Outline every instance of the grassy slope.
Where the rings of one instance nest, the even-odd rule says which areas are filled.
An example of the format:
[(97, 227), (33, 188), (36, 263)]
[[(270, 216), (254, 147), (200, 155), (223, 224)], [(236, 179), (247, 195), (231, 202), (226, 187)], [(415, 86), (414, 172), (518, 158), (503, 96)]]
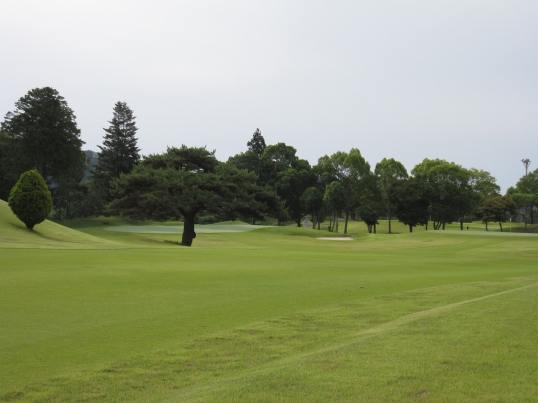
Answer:
[(47, 220), (42, 223), (35, 226), (33, 231), (27, 230), (25, 226), (11, 211), (8, 205), (5, 201), (0, 200), (0, 248), (92, 248), (113, 247), (116, 245), (109, 241), (65, 227)]
[[(465, 236), (456, 233), (434, 234), (418, 231), (412, 234), (370, 236), (364, 233), (364, 224), (353, 223), (349, 231), (357, 240), (345, 243), (315, 240), (320, 232), (289, 227), (264, 229), (242, 234), (201, 234), (192, 249), (165, 245), (160, 235), (105, 234), (109, 239), (136, 249), (78, 250), (77, 242), (56, 241), (65, 251), (37, 249), (30, 252), (3, 248), (0, 290), (0, 399), (36, 401), (332, 401), (533, 401), (538, 392), (536, 384), (538, 353), (536, 301), (538, 286), (504, 294), (497, 293), (538, 283), (538, 238)], [(101, 225), (79, 222), (78, 228), (92, 235), (104, 235)], [(20, 228), (3, 229), (2, 241), (13, 238)], [(45, 241), (24, 238), (27, 247)], [(138, 247), (164, 244), (163, 248)]]

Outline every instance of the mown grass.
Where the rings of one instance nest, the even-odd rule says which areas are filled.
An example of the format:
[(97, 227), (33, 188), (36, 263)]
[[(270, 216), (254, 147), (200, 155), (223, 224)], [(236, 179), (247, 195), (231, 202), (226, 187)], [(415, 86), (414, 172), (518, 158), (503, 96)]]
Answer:
[[(318, 241), (321, 232), (291, 227), (261, 229), (246, 233), (199, 234), (192, 249), (164, 243), (171, 234), (125, 234), (106, 231), (94, 219), (72, 223), (83, 233), (56, 226), (40, 228), (48, 238), (29, 238), (25, 229), (1, 225), (0, 342), (0, 401), (100, 402), (105, 401), (258, 401), (323, 402), (328, 401), (533, 402), (538, 394), (538, 314), (535, 309), (538, 295), (538, 237), (463, 235), (457, 231), (408, 233), (402, 225), (400, 234), (367, 234), (363, 223), (350, 224), (351, 242)], [(78, 247), (82, 239), (96, 240), (91, 249)], [(7, 211), (0, 209), (0, 223), (11, 220)], [(20, 240), (26, 249), (14, 248), (9, 237)], [(116, 220), (106, 225), (126, 225), (125, 221)]]

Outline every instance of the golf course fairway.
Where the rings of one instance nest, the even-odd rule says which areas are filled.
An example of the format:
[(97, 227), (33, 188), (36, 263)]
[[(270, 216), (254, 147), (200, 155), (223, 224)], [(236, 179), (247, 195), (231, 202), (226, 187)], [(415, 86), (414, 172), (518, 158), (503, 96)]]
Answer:
[(104, 230), (116, 226), (137, 225), (121, 219), (76, 220), (62, 225), (46, 221), (29, 232), (11, 213), (5, 202), (0, 203), (0, 402), (471, 402), (536, 402), (538, 398), (538, 236), (491, 236), (477, 228), (472, 231), (426, 231), (422, 227), (409, 234), (405, 226), (392, 222), (397, 234), (388, 235), (382, 222), (376, 234), (368, 234), (364, 223), (350, 222), (349, 242), (316, 239), (344, 235), (295, 227), (271, 227), (248, 231), (198, 233), (191, 249), (171, 243), (180, 239), (180, 234)]

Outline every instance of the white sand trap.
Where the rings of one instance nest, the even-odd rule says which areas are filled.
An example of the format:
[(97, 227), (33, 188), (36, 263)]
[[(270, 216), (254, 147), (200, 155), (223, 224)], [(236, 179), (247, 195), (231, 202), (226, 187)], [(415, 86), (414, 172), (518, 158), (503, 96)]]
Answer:
[(352, 241), (353, 239), (354, 238), (346, 237), (321, 237), (315, 239), (321, 240), (338, 241)]

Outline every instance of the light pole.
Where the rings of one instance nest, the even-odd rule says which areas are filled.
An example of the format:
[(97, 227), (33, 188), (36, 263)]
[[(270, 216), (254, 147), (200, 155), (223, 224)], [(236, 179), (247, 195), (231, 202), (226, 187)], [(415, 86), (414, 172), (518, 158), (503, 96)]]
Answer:
[(528, 170), (528, 168), (531, 162), (529, 159), (522, 159), (522, 163), (524, 164), (526, 172), (525, 175), (526, 177)]
[[(525, 176), (527, 176), (528, 168), (531, 162), (528, 158), (526, 159), (522, 159), (522, 163), (524, 164), (525, 168), (526, 171)], [(529, 205), (525, 204), (525, 232), (527, 228), (527, 220), (528, 210), (528, 206)], [(528, 188), (526, 192), (527, 194), (528, 192)], [(532, 209), (532, 206), (531, 207)]]

